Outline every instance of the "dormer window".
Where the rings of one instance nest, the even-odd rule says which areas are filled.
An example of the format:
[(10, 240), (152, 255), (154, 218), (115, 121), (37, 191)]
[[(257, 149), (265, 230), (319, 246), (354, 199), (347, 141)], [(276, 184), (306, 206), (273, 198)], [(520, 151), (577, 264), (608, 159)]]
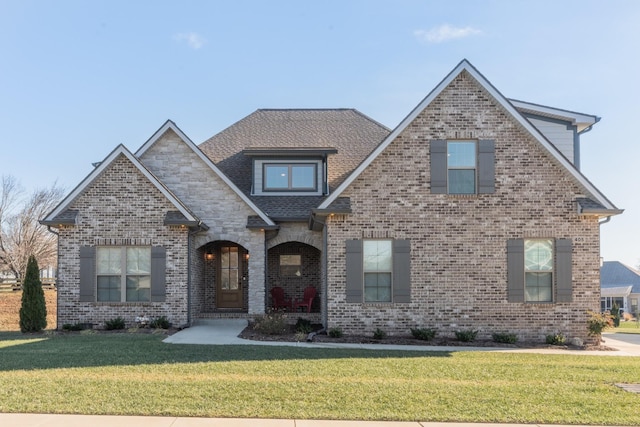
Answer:
[(319, 196), (328, 194), (328, 156), (337, 152), (336, 148), (300, 147), (282, 147), (280, 148), (248, 148), (242, 151), (244, 155), (252, 158), (252, 187), (251, 191), (252, 195), (273, 196)]
[(318, 190), (317, 181), (317, 173), (318, 165), (316, 161), (312, 163), (263, 163), (263, 191), (267, 192), (272, 191), (310, 191), (314, 192)]

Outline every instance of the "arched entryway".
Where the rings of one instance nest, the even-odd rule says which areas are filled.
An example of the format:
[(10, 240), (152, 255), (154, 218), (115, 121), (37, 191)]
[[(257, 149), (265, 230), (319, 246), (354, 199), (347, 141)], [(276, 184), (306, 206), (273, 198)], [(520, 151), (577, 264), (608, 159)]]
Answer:
[[(305, 288), (312, 287), (316, 289), (316, 295), (311, 306), (311, 313), (320, 313), (321, 307), (321, 252), (313, 246), (299, 242), (285, 242), (268, 249), (267, 260), (268, 264), (267, 275), (267, 309), (274, 308), (274, 303), (271, 290), (275, 287), (283, 288), (286, 300), (294, 302), (302, 300)], [(286, 311), (298, 311), (302, 314), (306, 313), (306, 309), (300, 308), (296, 310), (294, 304)]]
[(228, 241), (215, 241), (202, 246), (199, 251), (203, 261), (201, 284), (200, 313), (226, 312), (231, 311), (247, 313), (248, 309), (248, 297), (249, 271), (248, 267), (249, 253), (245, 248), (238, 244)]

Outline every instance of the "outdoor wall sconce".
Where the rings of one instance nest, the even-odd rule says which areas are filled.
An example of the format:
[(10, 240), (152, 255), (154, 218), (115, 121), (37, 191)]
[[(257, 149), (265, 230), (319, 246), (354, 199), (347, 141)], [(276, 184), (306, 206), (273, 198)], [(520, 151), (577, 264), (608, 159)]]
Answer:
[(209, 252), (205, 253), (205, 259), (210, 261), (215, 259), (215, 257), (213, 253)]
[(249, 260), (250, 256), (249, 253), (246, 253), (245, 255), (245, 259), (248, 260)]

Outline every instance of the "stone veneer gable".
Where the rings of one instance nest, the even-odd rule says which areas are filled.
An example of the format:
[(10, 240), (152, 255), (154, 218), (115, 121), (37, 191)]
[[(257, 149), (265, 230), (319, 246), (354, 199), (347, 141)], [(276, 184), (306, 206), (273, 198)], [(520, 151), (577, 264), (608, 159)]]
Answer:
[[(257, 314), (263, 313), (265, 308), (264, 243), (264, 231), (247, 229), (247, 218), (257, 213), (236, 193), (172, 130), (168, 130), (160, 139), (141, 156), (140, 160), (151, 171), (209, 227), (208, 231), (196, 234), (192, 239), (193, 250), (192, 257), (200, 256), (195, 250), (210, 242), (217, 241), (228, 241), (236, 243), (245, 248), (250, 253), (248, 279), (248, 312)], [(201, 287), (194, 283), (193, 292), (192, 316), (197, 316), (202, 303)], [(196, 263), (191, 264), (192, 277), (199, 279), (201, 266)]]

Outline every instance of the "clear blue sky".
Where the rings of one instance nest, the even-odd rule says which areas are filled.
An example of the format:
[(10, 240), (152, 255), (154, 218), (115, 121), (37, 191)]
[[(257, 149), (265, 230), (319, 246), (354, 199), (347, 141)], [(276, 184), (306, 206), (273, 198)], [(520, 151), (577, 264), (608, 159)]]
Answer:
[(172, 119), (197, 144), (259, 108), (349, 107), (357, 109), (393, 129), (462, 58), (468, 59), (507, 97), (601, 116), (603, 120), (582, 138), (582, 172), (625, 213), (602, 227), (602, 256), (607, 260), (619, 260), (635, 267), (640, 261), (640, 202), (637, 194), (640, 146), (634, 131), (640, 114), (640, 1), (547, 0), (445, 1), (412, 0), (232, 1), (54, 1), (0, 0), (0, 175), (13, 175), (28, 190), (57, 183), (71, 191), (91, 170), (91, 163), (102, 160), (119, 142), (136, 151), (167, 119)]

